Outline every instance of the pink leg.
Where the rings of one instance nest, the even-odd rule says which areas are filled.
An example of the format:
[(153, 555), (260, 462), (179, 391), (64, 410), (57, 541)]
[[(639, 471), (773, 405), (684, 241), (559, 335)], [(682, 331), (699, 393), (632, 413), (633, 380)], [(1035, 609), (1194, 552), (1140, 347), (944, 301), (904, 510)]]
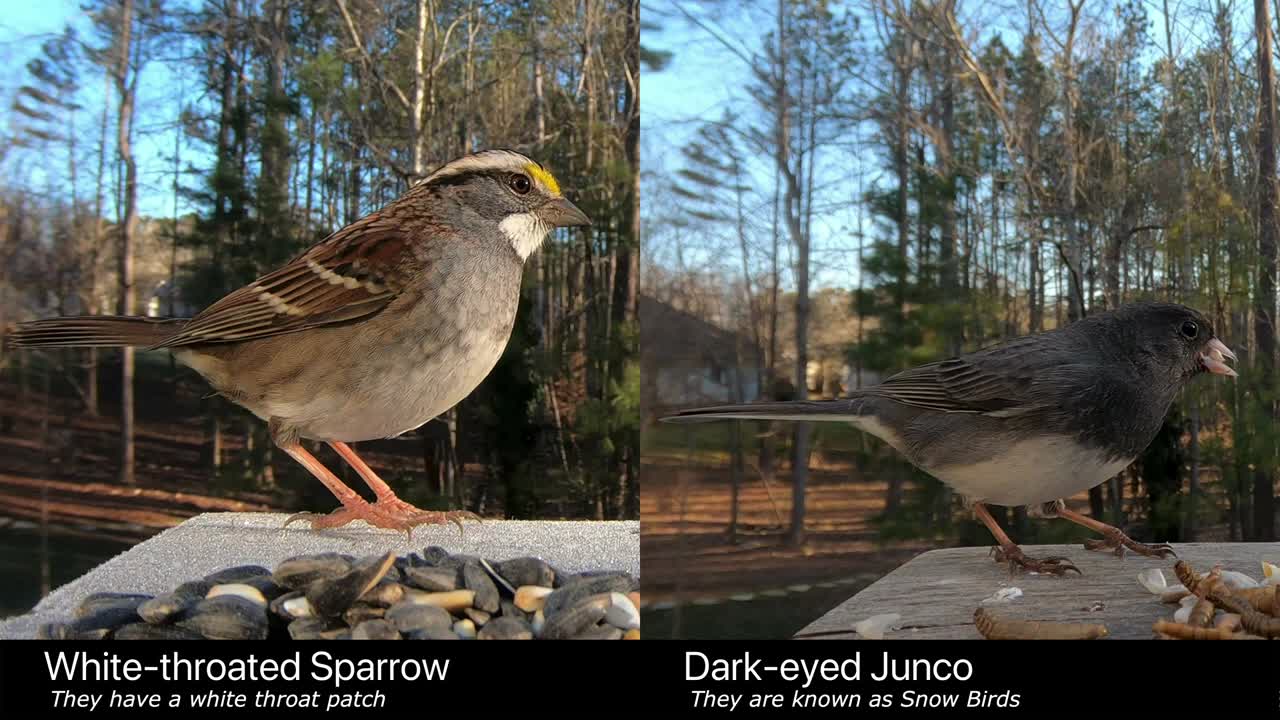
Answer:
[[(411, 534), (412, 528), (418, 525), (454, 522), (462, 529), (462, 519), (480, 520), (479, 516), (467, 511), (438, 512), (421, 510), (399, 499), (394, 492), (345, 442), (331, 441), (329, 445), (351, 466), (376, 495), (376, 501), (370, 505), (344, 486), (311, 456), (306, 456), (351, 496), (355, 497), (359, 504), (349, 502), (339, 495), (339, 500), (343, 501), (343, 507), (326, 516), (313, 516), (312, 527), (335, 527), (344, 525), (358, 519), (362, 519), (378, 527), (401, 530)], [(314, 475), (318, 472), (309, 465)], [(328, 487), (330, 481), (322, 480)]]

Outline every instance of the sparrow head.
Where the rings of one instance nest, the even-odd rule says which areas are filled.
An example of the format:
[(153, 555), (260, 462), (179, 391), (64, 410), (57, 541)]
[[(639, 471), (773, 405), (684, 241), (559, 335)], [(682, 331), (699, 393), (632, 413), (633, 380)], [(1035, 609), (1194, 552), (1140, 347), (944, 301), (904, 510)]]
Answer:
[(1131, 345), (1138, 353), (1137, 362), (1150, 366), (1184, 382), (1203, 372), (1234, 377), (1238, 375), (1225, 361), (1236, 361), (1236, 355), (1217, 337), (1211, 321), (1196, 309), (1173, 303), (1137, 303), (1124, 306), (1112, 312), (1095, 317), (1099, 322), (1123, 325)]
[[(477, 216), (486, 227), (478, 228), (486, 232), (496, 226), (499, 238), (523, 261), (539, 248), (549, 233), (556, 228), (591, 225), (591, 221), (581, 210), (563, 196), (558, 181), (543, 165), (518, 152), (499, 149), (482, 151), (453, 160), (422, 180), (414, 189), (434, 190), (435, 194), (466, 214), (455, 222), (464, 227), (474, 223)], [(451, 208), (446, 206), (440, 209), (446, 219)]]

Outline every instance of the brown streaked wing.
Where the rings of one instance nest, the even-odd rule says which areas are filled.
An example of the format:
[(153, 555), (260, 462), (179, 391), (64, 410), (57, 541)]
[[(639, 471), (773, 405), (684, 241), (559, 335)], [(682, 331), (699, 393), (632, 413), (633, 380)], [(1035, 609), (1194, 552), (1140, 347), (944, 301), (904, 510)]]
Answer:
[(172, 347), (203, 343), (231, 342), (267, 337), (364, 317), (383, 309), (401, 290), (388, 274), (374, 268), (396, 268), (404, 257), (410, 239), (402, 230), (388, 223), (371, 218), (344, 228), (280, 268), (229, 294), (197, 315), (176, 335), (157, 347)]

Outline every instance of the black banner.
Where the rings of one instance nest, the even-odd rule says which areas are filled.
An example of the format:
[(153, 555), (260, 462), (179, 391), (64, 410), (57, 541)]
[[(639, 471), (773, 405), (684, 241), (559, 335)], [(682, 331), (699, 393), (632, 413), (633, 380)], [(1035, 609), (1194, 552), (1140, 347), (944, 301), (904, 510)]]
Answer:
[(380, 710), (421, 714), (458, 710), (480, 713), (541, 709), (561, 714), (606, 716), (672, 710), (681, 717), (833, 715), (854, 712), (884, 716), (1037, 716), (1064, 713), (1140, 713), (1201, 711), (1252, 717), (1280, 717), (1280, 642), (1192, 642), (1170, 641), (1019, 642), (961, 641), (669, 642), (645, 640), (637, 642), (241, 642), (67, 642), (9, 641), (0, 643), (0, 717), (80, 717), (123, 712), (145, 717), (236, 713), (236, 717), (354, 716)]

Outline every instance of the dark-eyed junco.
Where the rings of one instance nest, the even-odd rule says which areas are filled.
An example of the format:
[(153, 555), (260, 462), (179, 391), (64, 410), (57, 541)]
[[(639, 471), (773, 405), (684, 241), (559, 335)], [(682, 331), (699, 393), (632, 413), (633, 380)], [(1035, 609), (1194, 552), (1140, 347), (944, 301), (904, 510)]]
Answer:
[(855, 391), (850, 398), (824, 401), (764, 402), (690, 409), (663, 419), (671, 423), (728, 419), (846, 421), (888, 443), (919, 468), (938, 478), (966, 499), (999, 543), (999, 557), (1032, 571), (1058, 573), (1076, 569), (1062, 558), (1027, 558), (995, 522), (983, 504), (1029, 507), (1038, 515), (1063, 517), (1105, 535), (1086, 547), (1164, 557), (1173, 553), (1167, 545), (1150, 546), (1135, 542), (1114, 527), (1066, 509), (1061, 500), (1102, 483), (1126, 468), (1152, 441), (1181, 387), (1203, 372), (1232, 376), (1237, 375), (1224, 361), (1236, 357), (1216, 336), (1208, 318), (1193, 309), (1169, 303), (1137, 303), (1099, 314), (1055, 330), (1013, 339), (979, 351), (904, 371), (875, 386)]

